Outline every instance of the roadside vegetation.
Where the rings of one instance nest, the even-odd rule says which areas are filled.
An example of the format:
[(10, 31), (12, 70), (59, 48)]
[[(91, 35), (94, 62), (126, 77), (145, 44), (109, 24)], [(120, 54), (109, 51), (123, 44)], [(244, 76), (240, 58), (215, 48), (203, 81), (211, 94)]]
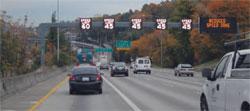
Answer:
[[(35, 27), (31, 26), (27, 26), (28, 22), (28, 16), (24, 16), (24, 18), (19, 18), (16, 22), (12, 17), (8, 15), (6, 11), (1, 11), (0, 16), (1, 16), (0, 21), (0, 25), (1, 37), (0, 41), (1, 45), (0, 49), (1, 51), (0, 55), (1, 59), (0, 64), (0, 77), (9, 77), (24, 74), (38, 70), (40, 67), (40, 53), (41, 55), (40, 46), (40, 40), (38, 37)], [(64, 35), (62, 30), (60, 33), (60, 59), (61, 60), (57, 61), (57, 53), (56, 49), (57, 43), (56, 38), (57, 40), (57, 33), (56, 28), (50, 28), (46, 43), (45, 60), (46, 64), (45, 69), (51, 68), (56, 66), (58, 67), (62, 67), (70, 64), (71, 60), (70, 55), (70, 43), (64, 39)], [(52, 22), (55, 22), (55, 12), (52, 15)]]

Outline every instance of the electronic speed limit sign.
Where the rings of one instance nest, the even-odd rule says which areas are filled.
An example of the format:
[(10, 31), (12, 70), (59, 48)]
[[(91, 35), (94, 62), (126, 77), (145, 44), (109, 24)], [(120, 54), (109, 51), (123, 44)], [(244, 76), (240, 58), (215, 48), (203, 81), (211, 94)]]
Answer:
[(90, 30), (91, 29), (91, 25), (92, 19), (90, 18), (80, 18), (80, 28), (84, 30)]
[(191, 30), (192, 28), (192, 19), (181, 19), (181, 28), (185, 30)]
[(139, 30), (142, 29), (142, 19), (140, 18), (132, 18), (131, 21), (131, 29)]
[(167, 28), (167, 19), (156, 19), (156, 29), (159, 30), (166, 30)]
[(104, 29), (110, 30), (114, 29), (115, 25), (115, 19), (111, 18), (106, 18), (108, 19), (104, 19), (103, 24), (104, 25)]

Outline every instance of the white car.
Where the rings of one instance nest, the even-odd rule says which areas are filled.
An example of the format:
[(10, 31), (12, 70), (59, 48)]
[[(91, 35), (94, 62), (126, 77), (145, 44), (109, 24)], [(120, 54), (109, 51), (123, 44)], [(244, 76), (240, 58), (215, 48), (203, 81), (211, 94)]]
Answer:
[(135, 62), (134, 71), (133, 69), (134, 74), (137, 74), (139, 72), (146, 72), (147, 74), (151, 74), (151, 62), (149, 58), (143, 57), (141, 58), (137, 58)]
[(194, 68), (189, 64), (180, 64), (175, 68), (174, 73), (176, 77), (177, 75), (180, 76), (186, 74), (184, 75), (190, 76), (188, 75), (193, 76), (194, 74)]
[[(246, 49), (248, 50), (244, 50), (236, 51), (236, 53), (232, 52), (228, 53), (224, 56), (221, 59), (213, 70), (211, 69), (206, 68), (202, 70), (202, 75), (203, 77), (207, 77), (207, 80), (204, 85), (202, 91), (200, 98), (200, 105), (201, 111), (209, 111), (207, 110), (214, 111), (249, 111), (250, 109), (250, 49)], [(235, 57), (234, 59), (234, 55), (236, 55)]]
[(135, 62), (131, 62), (130, 67), (130, 69), (133, 69), (135, 65)]

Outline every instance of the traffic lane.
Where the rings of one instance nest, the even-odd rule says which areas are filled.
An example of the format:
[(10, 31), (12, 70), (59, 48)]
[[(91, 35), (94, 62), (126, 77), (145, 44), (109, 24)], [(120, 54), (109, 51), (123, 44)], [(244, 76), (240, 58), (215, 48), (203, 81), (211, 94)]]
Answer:
[(103, 85), (103, 94), (98, 94), (95, 92), (86, 92), (73, 95), (69, 95), (69, 87), (68, 82), (65, 83), (60, 87), (51, 95), (44, 101), (38, 106), (36, 110), (41, 110), (41, 111), (45, 110), (49, 110), (54, 111), (54, 110), (71, 111), (83, 111), (81, 110), (88, 111), (97, 111), (99, 110), (103, 111), (108, 111), (112, 110), (117, 111), (123, 111), (121, 110), (131, 111), (132, 109), (114, 90), (112, 87), (110, 87), (104, 80)]
[(1, 108), (0, 110), (15, 111), (15, 110), (22, 111), (27, 111), (33, 106), (45, 95), (55, 86), (61, 82), (59, 81), (63, 81), (68, 73), (71, 73), (69, 72), (65, 72), (60, 74), (48, 79), (48, 80), (41, 82), (23, 91), (19, 92), (16, 94), (7, 98), (4, 100), (0, 102)]
[[(159, 73), (166, 73), (170, 74), (174, 76), (174, 69), (168, 68), (151, 68), (152, 71), (155, 71)], [(202, 76), (201, 72), (198, 72), (194, 71), (194, 77), (201, 78), (202, 78)]]
[(199, 72), (194, 72), (194, 76), (193, 77), (184, 75), (180, 76), (175, 76), (174, 74), (174, 70), (170, 69), (165, 69), (165, 71), (153, 70), (152, 71), (156, 76), (165, 78), (172, 79), (177, 81), (189, 83), (194, 84), (198, 84), (196, 85), (202, 86), (204, 83), (206, 79), (202, 77), (201, 78), (201, 73)]
[(172, 84), (167, 83), (168, 80), (160, 80), (162, 79), (152, 77), (153, 73), (151, 75), (141, 74), (132, 74), (130, 73), (129, 77), (110, 77), (110, 75), (108, 71), (104, 71), (105, 73), (105, 77), (109, 80), (115, 85), (126, 95), (142, 110), (165, 110), (163, 111), (170, 110), (199, 110), (199, 96), (198, 92), (200, 88), (196, 86), (194, 87), (187, 86), (186, 84), (178, 85), (182, 83), (177, 84), (177, 82), (172, 82), (174, 83), (169, 82)]

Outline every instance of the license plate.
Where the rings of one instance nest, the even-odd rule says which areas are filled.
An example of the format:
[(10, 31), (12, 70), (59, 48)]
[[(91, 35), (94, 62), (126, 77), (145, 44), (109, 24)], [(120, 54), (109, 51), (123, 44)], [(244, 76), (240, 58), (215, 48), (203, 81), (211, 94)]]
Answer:
[(89, 78), (88, 77), (84, 77), (83, 76), (82, 81), (89, 81)]

